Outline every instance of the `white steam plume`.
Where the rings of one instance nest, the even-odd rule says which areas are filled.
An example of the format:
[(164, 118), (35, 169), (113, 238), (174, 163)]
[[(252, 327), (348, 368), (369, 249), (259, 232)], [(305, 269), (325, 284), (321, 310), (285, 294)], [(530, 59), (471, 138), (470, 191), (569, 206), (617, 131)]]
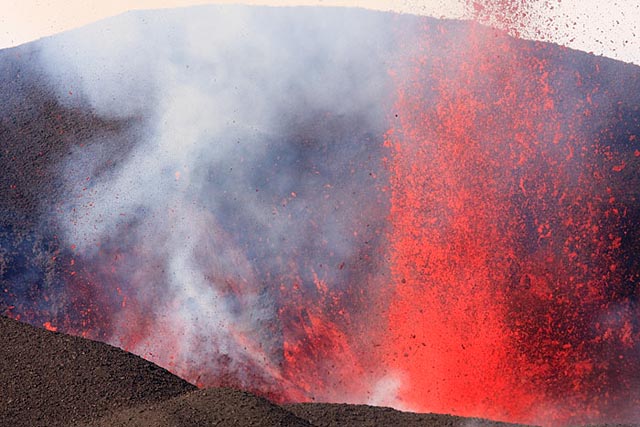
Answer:
[[(243, 366), (259, 366), (267, 377), (278, 379), (277, 361), (278, 337), (266, 337), (264, 326), (277, 322), (276, 283), (266, 283), (266, 277), (278, 277), (287, 264), (302, 256), (321, 265), (354, 256), (363, 237), (352, 230), (379, 219), (362, 181), (371, 178), (367, 166), (375, 165), (384, 129), (385, 100), (390, 95), (387, 64), (391, 57), (390, 15), (341, 9), (279, 9), (235, 7), (205, 7), (163, 12), (135, 12), (42, 42), (42, 58), (63, 105), (82, 107), (86, 102), (104, 119), (132, 119), (144, 122), (145, 131), (125, 160), (106, 168), (110, 152), (119, 150), (103, 140), (74, 151), (64, 169), (70, 200), (58, 219), (69, 244), (75, 245), (82, 256), (100, 263), (111, 249), (126, 253), (117, 276), (118, 285), (133, 294), (154, 323), (154, 329), (128, 349), (187, 375), (194, 365), (215, 369), (215, 358), (221, 354), (231, 357), (231, 371), (242, 371)], [(127, 333), (135, 327), (123, 308), (122, 316), (114, 315), (114, 343), (127, 346)], [(329, 286), (340, 286), (346, 276), (339, 268), (325, 271), (322, 277)], [(312, 273), (299, 266), (302, 279)]]

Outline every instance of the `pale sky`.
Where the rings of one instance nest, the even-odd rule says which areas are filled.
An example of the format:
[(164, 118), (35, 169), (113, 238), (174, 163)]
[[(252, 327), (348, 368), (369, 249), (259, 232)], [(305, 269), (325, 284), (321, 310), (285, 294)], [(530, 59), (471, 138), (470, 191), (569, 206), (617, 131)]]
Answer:
[[(199, 4), (224, 3), (238, 3), (282, 6), (293, 5), (352, 6), (449, 18), (464, 18), (464, 0), (249, 0), (242, 1), (224, 0), (213, 1), (201, 0), (0, 0), (0, 48), (13, 46), (84, 25), (128, 10), (175, 7)], [(535, 21), (520, 29), (523, 37), (531, 39), (542, 39), (577, 49), (622, 60), (640, 65), (640, 0), (619, 0), (615, 1), (593, 0), (529, 0), (535, 8)]]

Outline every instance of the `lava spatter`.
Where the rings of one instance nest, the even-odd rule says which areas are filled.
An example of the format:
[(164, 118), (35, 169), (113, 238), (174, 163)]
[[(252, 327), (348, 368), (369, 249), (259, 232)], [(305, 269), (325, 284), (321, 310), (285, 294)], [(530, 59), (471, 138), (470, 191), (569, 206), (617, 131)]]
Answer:
[[(519, 422), (562, 424), (597, 419), (612, 420), (613, 408), (626, 408), (638, 398), (632, 385), (640, 372), (623, 361), (628, 353), (637, 351), (638, 328), (633, 319), (638, 267), (630, 246), (621, 251), (628, 215), (638, 210), (635, 196), (629, 197), (629, 181), (616, 176), (632, 158), (629, 149), (604, 136), (596, 123), (611, 113), (606, 109), (618, 100), (614, 94), (599, 94), (599, 64), (564, 63), (541, 44), (530, 44), (524, 49), (500, 32), (473, 25), (463, 38), (449, 38), (444, 27), (439, 32), (427, 27), (414, 57), (394, 74), (408, 77), (399, 80), (394, 127), (388, 132), (391, 178), (391, 266), (396, 292), (389, 315), (390, 330), (388, 362), (404, 375), (402, 398), (423, 410), (485, 416)], [(631, 380), (615, 386), (623, 370)], [(611, 193), (626, 193), (624, 203)], [(611, 350), (626, 354), (611, 358)]]

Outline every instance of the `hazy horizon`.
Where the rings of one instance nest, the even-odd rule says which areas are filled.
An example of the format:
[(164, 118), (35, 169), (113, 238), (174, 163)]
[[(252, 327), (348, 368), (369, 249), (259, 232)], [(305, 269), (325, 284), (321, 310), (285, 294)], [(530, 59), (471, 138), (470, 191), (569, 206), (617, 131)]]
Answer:
[[(237, 4), (283, 6), (323, 6), (358, 7), (368, 9), (453, 19), (473, 19), (473, 2), (466, 0), (446, 1), (442, 0), (402, 1), (376, 0), (247, 0), (240, 2), (228, 0), (209, 1), (203, 0), (118, 0), (110, 2), (89, 3), (78, 0), (45, 2), (40, 0), (0, 0), (4, 15), (0, 20), (0, 48), (12, 47), (79, 27), (133, 10), (172, 8), (208, 4)], [(489, 0), (480, 3), (490, 5), (490, 10), (481, 23), (502, 28), (525, 39), (546, 41), (576, 49), (640, 65), (640, 37), (636, 36), (637, 24), (640, 20), (640, 4), (629, 0), (616, 2), (612, 5), (605, 5), (595, 0), (584, 1), (570, 0), (555, 3), (548, 0), (537, 0), (526, 3), (526, 23), (510, 11), (506, 21), (501, 22), (495, 11), (500, 14), (501, 8)]]

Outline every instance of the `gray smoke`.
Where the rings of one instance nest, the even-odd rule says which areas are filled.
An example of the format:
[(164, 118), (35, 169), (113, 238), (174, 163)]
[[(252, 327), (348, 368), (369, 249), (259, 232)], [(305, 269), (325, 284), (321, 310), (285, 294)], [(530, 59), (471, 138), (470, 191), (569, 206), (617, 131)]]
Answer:
[[(113, 308), (111, 341), (188, 377), (195, 370), (232, 373), (245, 386), (253, 380), (245, 371), (258, 368), (264, 378), (281, 381), (278, 365), (281, 341), (277, 333), (279, 303), (276, 289), (295, 274), (312, 286), (314, 273), (332, 289), (347, 286), (348, 272), (334, 266), (356, 258), (385, 214), (375, 202), (376, 175), (380, 175), (380, 150), (392, 91), (388, 70), (393, 54), (392, 15), (343, 9), (283, 9), (236, 7), (197, 7), (167, 12), (133, 12), (43, 41), (41, 54), (60, 102), (68, 107), (91, 107), (94, 113), (106, 119), (128, 119), (142, 124), (143, 130), (124, 160), (113, 162), (116, 141), (89, 141), (71, 153), (62, 171), (68, 199), (57, 219), (66, 239), (88, 263), (103, 264), (117, 258), (117, 267), (100, 286), (112, 286), (131, 298), (127, 306)], [(145, 328), (131, 312), (143, 313), (153, 328)], [(312, 272), (306, 260), (317, 266)]]

